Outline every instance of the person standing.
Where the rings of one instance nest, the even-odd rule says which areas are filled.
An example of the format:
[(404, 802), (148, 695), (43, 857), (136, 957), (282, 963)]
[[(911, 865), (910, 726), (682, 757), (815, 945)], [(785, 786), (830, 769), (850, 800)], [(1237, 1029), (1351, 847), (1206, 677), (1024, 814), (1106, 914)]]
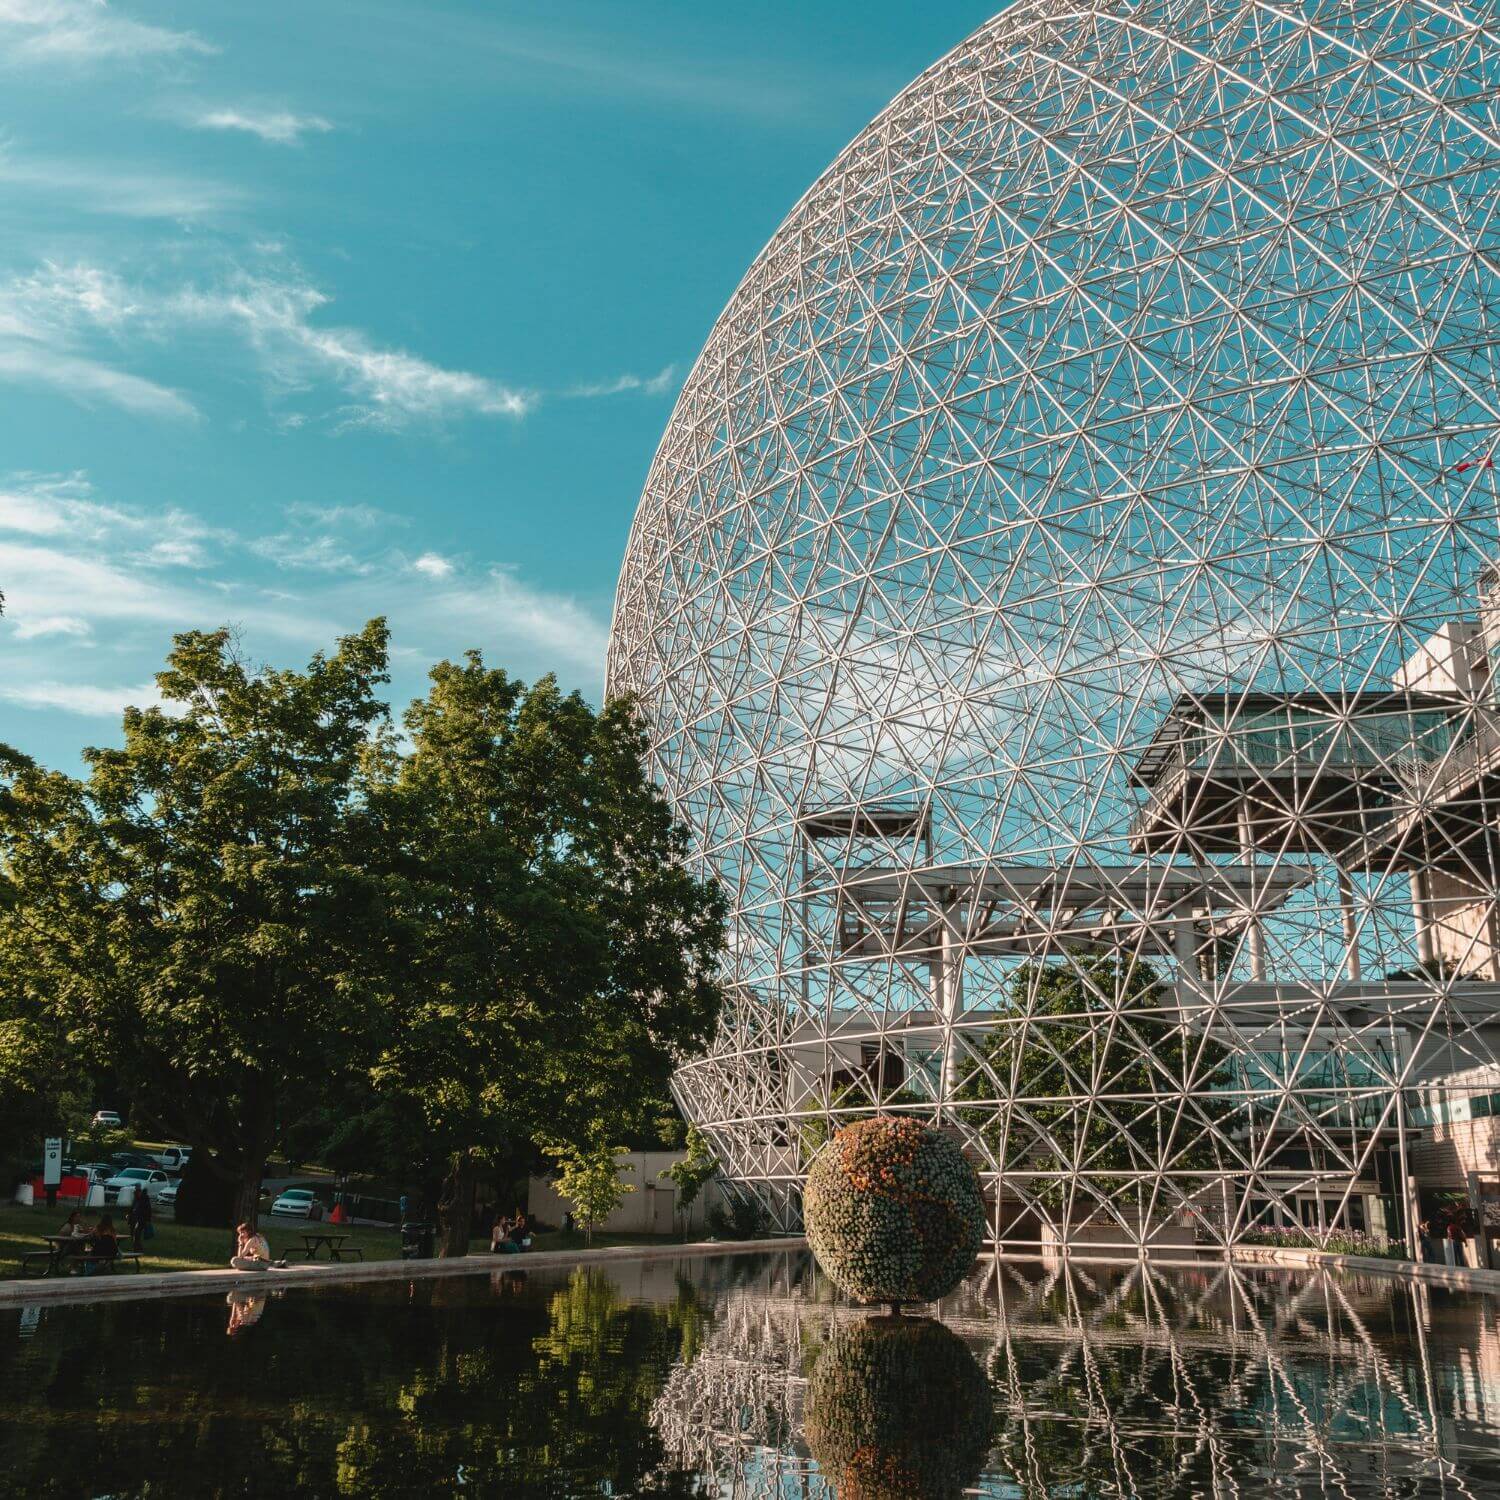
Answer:
[(145, 1240), (154, 1235), (153, 1220), (153, 1205), (150, 1195), (142, 1188), (135, 1193), (127, 1214), (127, 1222), (131, 1232), (133, 1250), (138, 1253), (143, 1250)]
[(1420, 1243), (1420, 1258), (1423, 1263), (1435, 1263), (1438, 1258), (1436, 1244), (1436, 1231), (1433, 1216), (1429, 1214), (1421, 1219), (1418, 1225), (1418, 1231)]
[(1448, 1225), (1447, 1237), (1448, 1252), (1446, 1256), (1447, 1264), (1462, 1267), (1468, 1266), (1467, 1245), (1469, 1237), (1466, 1219), (1466, 1211), (1460, 1207), (1455, 1207), (1451, 1212)]

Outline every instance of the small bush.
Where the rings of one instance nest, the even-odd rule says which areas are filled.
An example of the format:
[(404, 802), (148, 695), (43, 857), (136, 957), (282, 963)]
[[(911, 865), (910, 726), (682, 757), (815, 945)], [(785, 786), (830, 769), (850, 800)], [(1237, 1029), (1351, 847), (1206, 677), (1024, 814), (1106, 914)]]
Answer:
[(910, 1117), (879, 1117), (854, 1123), (838, 1133), (814, 1162), (804, 1193), (804, 1216), (809, 1242), (824, 1272), (846, 1293), (864, 1302), (930, 1302), (952, 1290), (967, 1275), (984, 1241), (985, 1215), (978, 1175), (952, 1139)]
[(728, 1211), (720, 1204), (712, 1205), (705, 1217), (706, 1226), (711, 1234), (718, 1238), (746, 1240), (765, 1232), (769, 1224), (769, 1215), (757, 1198), (736, 1195), (731, 1201)]

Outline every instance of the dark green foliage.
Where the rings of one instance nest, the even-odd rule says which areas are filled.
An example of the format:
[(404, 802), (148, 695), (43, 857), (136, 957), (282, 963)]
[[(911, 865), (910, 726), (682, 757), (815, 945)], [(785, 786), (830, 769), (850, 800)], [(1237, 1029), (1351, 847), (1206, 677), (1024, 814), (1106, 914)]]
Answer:
[(992, 1420), (990, 1390), (983, 1371), (962, 1341), (942, 1324), (927, 1320), (876, 1319), (842, 1327), (820, 1354), (809, 1383), (804, 1428), (809, 1448), (842, 1500), (958, 1500), (977, 1473), (987, 1451)]
[(968, 1272), (983, 1243), (986, 1216), (977, 1173), (953, 1140), (911, 1118), (883, 1116), (857, 1122), (840, 1131), (815, 1162), (804, 1192), (804, 1216), (809, 1242), (823, 1270), (842, 1290), (863, 1302), (929, 1302), (953, 1290)]
[(740, 1194), (732, 1198), (727, 1209), (719, 1204), (712, 1205), (705, 1217), (706, 1228), (717, 1238), (740, 1240), (750, 1239), (765, 1231), (769, 1222), (769, 1216), (760, 1201), (752, 1196)]
[[(1216, 1168), (1214, 1137), (1208, 1126), (1228, 1114), (1230, 1101), (1203, 1096), (1211, 1081), (1222, 1075), (1228, 1051), (1199, 1031), (1183, 1028), (1165, 1008), (1172, 997), (1151, 966), (1142, 961), (1079, 955), (1066, 962), (1022, 965), (1011, 978), (1007, 1015), (984, 1038), (956, 1094), (959, 1101), (1004, 1098), (1014, 1103), (1008, 1132), (1000, 1115), (980, 1131), (1004, 1170), (1085, 1172), (1098, 1193), (1123, 1201), (1139, 1190), (1128, 1172)], [(1036, 1195), (1055, 1209), (1063, 1204), (1067, 1185), (1033, 1182)], [(1110, 1097), (1107, 1104), (1086, 1098), (1092, 1086)]]

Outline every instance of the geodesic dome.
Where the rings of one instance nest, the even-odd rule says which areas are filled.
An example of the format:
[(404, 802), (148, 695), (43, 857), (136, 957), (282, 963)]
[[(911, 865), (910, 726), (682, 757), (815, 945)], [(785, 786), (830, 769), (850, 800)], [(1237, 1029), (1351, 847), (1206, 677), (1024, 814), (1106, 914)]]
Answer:
[(792, 1225), (808, 1161), (842, 1119), (907, 1110), (958, 1131), (983, 1171), (996, 1239), (1045, 1245), (1224, 1243), (1271, 1224), (1405, 1234), (1418, 1185), (1466, 1181), (1465, 1109), (1499, 1091), (1495, 690), (1500, 614), (1487, 606), (1496, 535), (1496, 32), (1493, 8), (1406, 3), (1041, 3), (1002, 12), (900, 94), (814, 184), (745, 275), (688, 378), (649, 474), (618, 585), (607, 685), (639, 696), (658, 777), (732, 905), (731, 1000), (712, 1051), (679, 1069), (678, 1094), (737, 1182)]

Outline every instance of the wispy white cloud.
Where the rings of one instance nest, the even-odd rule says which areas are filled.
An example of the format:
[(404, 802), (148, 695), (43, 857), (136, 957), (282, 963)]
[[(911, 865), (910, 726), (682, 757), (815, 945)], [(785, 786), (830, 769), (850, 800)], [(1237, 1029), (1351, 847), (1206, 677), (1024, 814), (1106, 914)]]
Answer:
[(196, 408), (185, 397), (165, 386), (89, 359), (77, 357), (55, 349), (19, 346), (0, 347), (0, 379), (11, 383), (52, 388), (87, 406), (95, 399), (141, 415), (180, 418), (197, 416)]
[(73, 64), (103, 61), (135, 60), (192, 53), (211, 53), (218, 49), (191, 32), (175, 31), (132, 19), (101, 0), (0, 0), (0, 58), (14, 64), (52, 61)]
[(162, 702), (157, 688), (152, 681), (132, 686), (101, 686), (78, 682), (68, 682), (48, 679), (27, 683), (0, 683), (0, 700), (33, 709), (51, 709), (82, 716), (117, 719), (126, 707), (148, 707)]
[(89, 335), (97, 329), (114, 334), (136, 311), (118, 281), (90, 268), (64, 268), (46, 265), (33, 274), (0, 284), (0, 382), (55, 390), (82, 404), (106, 403), (142, 416), (189, 418), (197, 414), (192, 402), (175, 390), (110, 364), (89, 347)]
[(20, 641), (56, 636), (85, 637), (91, 635), (91, 628), (87, 620), (75, 615), (34, 615), (16, 624), (15, 637)]
[(150, 171), (111, 162), (23, 154), (12, 142), (0, 142), (0, 183), (87, 213), (127, 218), (195, 221), (214, 217), (246, 205), (247, 195), (241, 187), (167, 171)]
[(458, 416), (523, 416), (533, 403), (530, 394), (484, 376), (444, 367), (404, 351), (381, 349), (360, 331), (346, 327), (324, 326), (312, 320), (330, 299), (307, 284), (241, 276), (224, 289), (186, 289), (162, 301), (162, 316), (227, 326), (239, 331), (257, 352), (269, 376), (286, 390), (300, 390), (315, 378), (333, 379), (351, 399), (339, 415), (348, 423), (397, 428), (418, 420), (438, 421)]
[(325, 534), (315, 535), (281, 532), (251, 541), (250, 548), (254, 552), (284, 570), (304, 570), (358, 576), (365, 576), (375, 571), (374, 563), (351, 552), (339, 538)]
[(149, 680), (175, 631), (238, 622), (250, 648), (296, 659), (378, 614), (387, 614), (397, 635), (401, 679), (392, 690), (396, 701), (421, 690), (420, 667), (475, 645), (524, 676), (557, 669), (565, 679), (596, 689), (600, 683), (608, 625), (589, 605), (566, 594), (537, 587), (506, 566), (471, 569), (434, 549), (414, 557), (391, 544), (405, 522), (362, 503), (287, 507), (281, 526), (260, 535), (249, 522), (234, 532), (212, 526), (184, 507), (141, 508), (107, 503), (81, 475), (21, 475), (0, 481), (0, 575), (6, 591), (6, 614), (0, 618), (0, 704), (112, 717), (127, 702), (156, 701), (133, 684)]
[[(34, 382), (150, 415), (185, 417), (196, 413), (189, 396), (117, 367), (112, 357), (131, 347), (130, 337), (156, 348), (183, 334), (217, 330), (245, 342), (277, 396), (303, 398), (330, 385), (341, 394), (321, 415), (336, 427), (367, 426), (392, 430), (465, 418), (523, 418), (543, 397), (536, 392), (475, 372), (451, 368), (406, 351), (382, 347), (361, 330), (323, 321), (330, 297), (296, 276), (252, 275), (238, 268), (217, 282), (160, 287), (133, 282), (95, 265), (47, 262), (0, 285), (0, 379)], [(601, 398), (632, 392), (658, 393), (670, 387), (677, 371), (670, 365), (654, 375), (625, 374), (608, 381), (576, 386), (559, 393), (572, 398)], [(300, 427), (309, 417), (302, 409), (284, 418), (287, 427)]]
[(666, 366), (654, 376), (642, 376), (628, 372), (605, 382), (580, 384), (569, 389), (565, 394), (575, 398), (590, 398), (605, 397), (637, 391), (647, 394), (660, 394), (669, 388), (673, 382), (677, 368), (675, 363)]
[(259, 110), (248, 108), (221, 107), (194, 112), (187, 117), (187, 124), (199, 129), (248, 133), (269, 144), (296, 146), (307, 133), (326, 133), (334, 128), (332, 122), (319, 115), (300, 115), (287, 110)]

